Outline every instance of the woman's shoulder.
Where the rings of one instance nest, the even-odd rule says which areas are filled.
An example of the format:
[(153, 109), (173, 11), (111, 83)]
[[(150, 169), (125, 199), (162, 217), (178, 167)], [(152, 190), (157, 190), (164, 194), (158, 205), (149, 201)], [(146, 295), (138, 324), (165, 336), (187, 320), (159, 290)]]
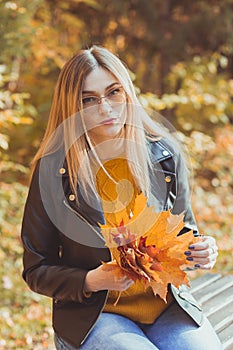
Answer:
[(178, 148), (174, 140), (167, 137), (160, 137), (153, 135), (149, 135), (149, 137), (147, 137), (149, 148), (152, 156), (152, 160), (160, 162), (169, 158), (173, 158), (178, 156), (179, 152)]
[(63, 176), (67, 174), (66, 158), (65, 154), (62, 150), (58, 150), (58, 151), (48, 154), (44, 155), (40, 158), (38, 159), (34, 168), (33, 174), (39, 174), (43, 176), (50, 176), (48, 177), (55, 176)]

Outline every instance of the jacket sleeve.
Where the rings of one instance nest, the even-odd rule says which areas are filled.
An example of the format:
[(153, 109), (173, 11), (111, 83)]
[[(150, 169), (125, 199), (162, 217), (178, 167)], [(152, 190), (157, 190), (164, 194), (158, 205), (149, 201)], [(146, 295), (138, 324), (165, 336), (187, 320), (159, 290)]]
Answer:
[(176, 199), (172, 211), (173, 214), (179, 214), (183, 211), (185, 214), (184, 219), (185, 223), (185, 227), (181, 230), (180, 234), (184, 233), (192, 229), (195, 236), (199, 234), (194, 216), (191, 205), (190, 187), (188, 179), (188, 171), (183, 159), (180, 153), (175, 157), (177, 157), (176, 166), (176, 190), (175, 188), (176, 194)]
[[(82, 269), (61, 265), (59, 255), (59, 231), (51, 221), (45, 210), (41, 195), (41, 190), (45, 191), (49, 194), (49, 188), (41, 187), (44, 182), (45, 185), (48, 181), (43, 181), (43, 177), (47, 177), (47, 174), (41, 174), (38, 163), (33, 175), (24, 211), (21, 234), (24, 251), (23, 258), (23, 278), (31, 289), (36, 292), (60, 300), (86, 302), (83, 292), (83, 288), (87, 271)], [(49, 195), (45, 198), (49, 198)]]

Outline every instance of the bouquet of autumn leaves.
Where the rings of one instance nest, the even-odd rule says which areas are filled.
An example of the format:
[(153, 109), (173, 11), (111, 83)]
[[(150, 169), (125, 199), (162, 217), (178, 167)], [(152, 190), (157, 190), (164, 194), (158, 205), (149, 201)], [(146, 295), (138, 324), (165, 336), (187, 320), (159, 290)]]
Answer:
[(169, 282), (178, 288), (182, 284), (190, 285), (183, 266), (188, 264), (184, 252), (190, 244), (194, 243), (199, 239), (194, 237), (192, 231), (179, 236), (177, 236), (184, 226), (183, 218), (185, 214), (176, 215), (172, 215), (169, 210), (159, 213), (154, 212), (152, 207), (147, 207), (147, 201), (143, 194), (136, 196), (133, 216), (131, 219), (125, 209), (115, 214), (116, 223), (114, 228), (107, 225), (101, 225), (102, 233), (115, 261), (111, 263), (103, 263), (105, 270), (110, 270), (119, 277), (119, 269), (117, 265), (121, 268), (120, 272), (121, 276), (125, 275), (134, 281), (139, 280), (145, 284), (145, 289), (150, 285), (154, 293), (158, 295), (166, 302), (166, 298), (168, 289)]

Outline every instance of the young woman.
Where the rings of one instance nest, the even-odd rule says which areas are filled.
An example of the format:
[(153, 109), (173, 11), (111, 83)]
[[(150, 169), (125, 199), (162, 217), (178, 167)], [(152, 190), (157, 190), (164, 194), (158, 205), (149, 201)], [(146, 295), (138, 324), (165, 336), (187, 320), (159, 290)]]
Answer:
[[(191, 208), (186, 170), (178, 145), (162, 128), (150, 119), (139, 103), (126, 68), (119, 59), (105, 48), (94, 46), (90, 49), (81, 51), (66, 63), (59, 76), (46, 132), (33, 164), (33, 172), (22, 225), (22, 239), (24, 247), (24, 266), (23, 277), (33, 291), (53, 298), (53, 325), (55, 333), (55, 344), (57, 349), (145, 350), (154, 349), (166, 350), (172, 348), (181, 350), (222, 349), (221, 344), (199, 305), (182, 286), (179, 290), (171, 284), (167, 304), (152, 292), (150, 288), (145, 291), (141, 283), (135, 283), (127, 277), (119, 277), (103, 268), (101, 261), (111, 262), (111, 255), (101, 234), (100, 225), (106, 223), (114, 225), (115, 213), (124, 208), (133, 219), (134, 211), (134, 202), (137, 194), (143, 193), (158, 212), (170, 209), (175, 215), (185, 211), (185, 226), (180, 235), (192, 229), (194, 234), (198, 234)], [(190, 247), (184, 253), (199, 269), (211, 269), (216, 262), (217, 248), (214, 238), (204, 237), (202, 241)], [(121, 297), (117, 305), (112, 305), (120, 291)]]

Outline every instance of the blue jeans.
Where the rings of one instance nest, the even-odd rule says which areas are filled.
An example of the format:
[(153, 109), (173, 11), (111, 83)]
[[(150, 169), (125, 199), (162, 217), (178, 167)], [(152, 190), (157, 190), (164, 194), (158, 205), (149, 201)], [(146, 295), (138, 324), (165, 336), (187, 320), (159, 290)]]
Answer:
[[(203, 326), (198, 327), (192, 319), (174, 302), (160, 316), (153, 324), (147, 325), (134, 322), (120, 315), (108, 313), (102, 313), (99, 318), (94, 328), (84, 343), (79, 349), (82, 350), (156, 350), (204, 350), (208, 349), (215, 350), (222, 350), (223, 348), (217, 336), (206, 317)], [(55, 333), (54, 342), (57, 350), (78, 350), (73, 347), (60, 338)]]

